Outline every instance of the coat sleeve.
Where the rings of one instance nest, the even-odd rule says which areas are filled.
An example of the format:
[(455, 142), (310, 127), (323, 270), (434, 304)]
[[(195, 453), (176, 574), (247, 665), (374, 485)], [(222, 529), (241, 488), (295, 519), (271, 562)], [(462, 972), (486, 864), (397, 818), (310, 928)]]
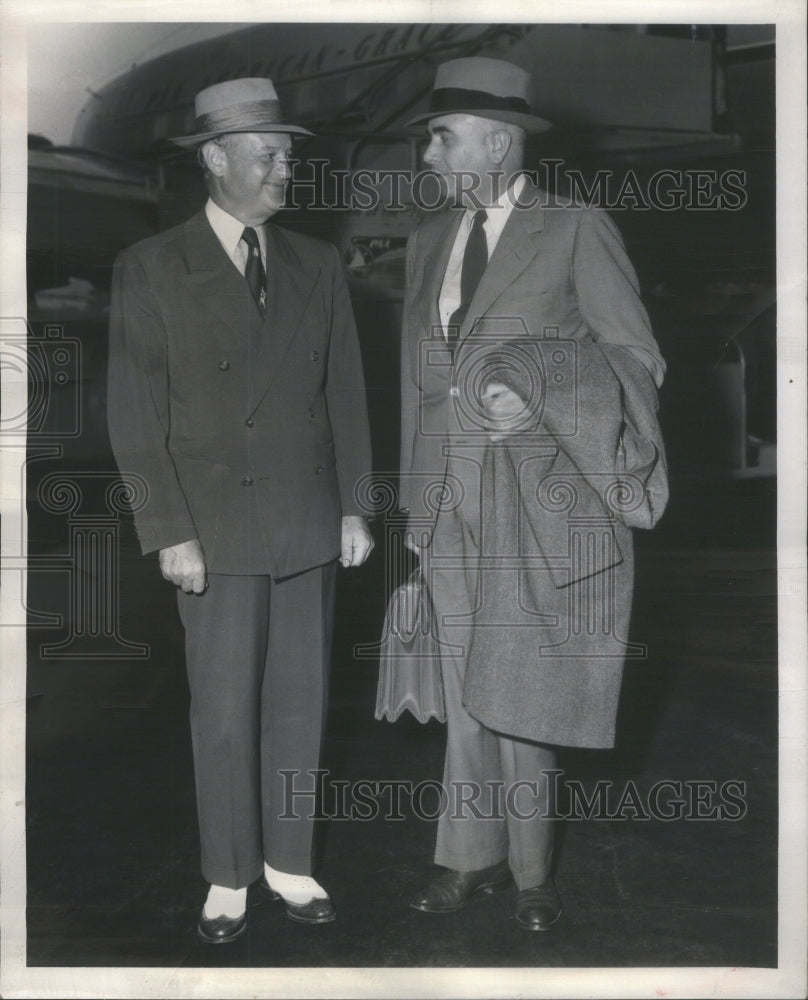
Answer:
[(369, 514), (367, 502), (363, 503), (359, 493), (359, 482), (372, 472), (371, 446), (362, 358), (349, 294), (338, 251), (332, 247), (333, 260), (330, 340), (326, 388), (326, 399), (334, 443), (342, 516)]
[(415, 303), (414, 278), (415, 270), (417, 235), (417, 229), (410, 234), (407, 246), (405, 296), (402, 321), (400, 373), (401, 381), (401, 426), (400, 449), (399, 506), (406, 510), (412, 506), (411, 485), (412, 460), (417, 426), (417, 419), (419, 400), (419, 390), (413, 378), (412, 346), (415, 340), (413, 328)]
[(146, 484), (146, 501), (134, 514), (136, 531), (144, 554), (196, 538), (197, 532), (168, 447), (169, 421), (169, 388), (166, 332), (144, 268), (136, 256), (124, 250), (116, 260), (113, 274), (109, 340), (108, 387), (108, 429), (113, 450), (120, 472), (137, 474)]
[[(668, 500), (667, 467), (663, 442), (657, 419), (657, 393), (651, 374), (631, 353), (621, 347), (589, 340), (579, 344), (575, 394), (548, 393), (541, 417), (540, 432), (553, 436), (559, 448), (599, 499), (590, 510), (598, 511), (598, 502), (629, 528), (652, 528), (661, 517)], [(575, 407), (575, 421), (570, 420), (570, 405)]]
[(619, 230), (608, 214), (595, 210), (580, 211), (573, 247), (572, 276), (581, 314), (595, 338), (624, 348), (646, 367), (658, 388), (662, 383), (666, 367), (652, 333), (647, 313), (640, 298), (638, 278), (626, 252)]

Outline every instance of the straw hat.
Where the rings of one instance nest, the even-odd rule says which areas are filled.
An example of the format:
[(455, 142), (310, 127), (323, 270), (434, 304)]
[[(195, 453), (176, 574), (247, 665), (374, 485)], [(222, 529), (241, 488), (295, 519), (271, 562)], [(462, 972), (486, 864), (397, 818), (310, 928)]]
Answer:
[(194, 132), (190, 135), (172, 138), (171, 141), (185, 148), (192, 148), (220, 135), (235, 132), (278, 132), (303, 135), (314, 135), (310, 131), (300, 126), (283, 121), (278, 97), (272, 81), (266, 78), (243, 78), (215, 84), (200, 91), (195, 98), (195, 117)]

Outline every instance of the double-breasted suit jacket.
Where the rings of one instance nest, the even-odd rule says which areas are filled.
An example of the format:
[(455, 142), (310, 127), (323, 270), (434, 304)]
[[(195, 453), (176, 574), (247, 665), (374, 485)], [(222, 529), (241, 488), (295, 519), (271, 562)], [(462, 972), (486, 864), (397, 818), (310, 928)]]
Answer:
[[(427, 542), (440, 504), (459, 507), (475, 535), (479, 562), (477, 608), (465, 679), (464, 705), (479, 721), (500, 732), (541, 742), (594, 747), (612, 745), (630, 614), (633, 577), (631, 527), (652, 527), (667, 503), (666, 465), (656, 414), (656, 391), (665, 370), (639, 296), (637, 280), (616, 226), (604, 212), (559, 205), (528, 182), (504, 228), (461, 326), (454, 356), (448, 351), (437, 310), (441, 286), (459, 222), (458, 212), (426, 218), (410, 237), (402, 346), (401, 505), (410, 509), (410, 528)], [(499, 442), (490, 441), (481, 392), (492, 379), (511, 387), (526, 403), (522, 423)]]
[(203, 211), (186, 223), (121, 252), (115, 264), (110, 335), (109, 424), (120, 471), (142, 475), (149, 495), (134, 517), (143, 553), (199, 538), (209, 572), (228, 574), (268, 574), (282, 578), (334, 560), (340, 552), (341, 516), (362, 512), (354, 496), (355, 485), (371, 468), (362, 366), (351, 308), (338, 254), (331, 245), (267, 224), (267, 309), (264, 321), (243, 279), (218, 241)]

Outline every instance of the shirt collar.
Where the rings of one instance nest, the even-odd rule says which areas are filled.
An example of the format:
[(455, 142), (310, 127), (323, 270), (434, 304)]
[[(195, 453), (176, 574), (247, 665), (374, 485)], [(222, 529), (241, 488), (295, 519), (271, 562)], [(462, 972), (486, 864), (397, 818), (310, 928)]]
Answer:
[(216, 235), (226, 251), (232, 257), (241, 239), (244, 228), (244, 224), (228, 213), (217, 204), (209, 198), (205, 207), (206, 215)]
[(494, 209), (504, 209), (508, 214), (520, 197), (526, 181), (526, 177), (524, 173), (520, 173), (509, 187), (505, 189), (491, 207)]
[[(492, 205), (486, 208), (487, 218), (484, 227), (488, 236), (489, 248), (492, 242), (492, 236), (496, 240), (501, 233), (514, 207), (515, 203), (519, 201), (526, 182), (526, 174), (520, 173), (509, 187), (504, 190)], [(476, 209), (466, 209), (466, 222), (470, 227)]]
[[(205, 207), (206, 215), (210, 224), (223, 247), (231, 258), (237, 253), (245, 226), (242, 222), (231, 215), (209, 197)], [(263, 226), (255, 226), (263, 256), (266, 252), (265, 235)]]

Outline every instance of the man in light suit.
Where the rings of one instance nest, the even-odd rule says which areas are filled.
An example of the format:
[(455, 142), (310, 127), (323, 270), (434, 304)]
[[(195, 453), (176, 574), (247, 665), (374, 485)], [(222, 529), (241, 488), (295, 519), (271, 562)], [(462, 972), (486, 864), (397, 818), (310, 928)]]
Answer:
[(176, 585), (185, 635), (203, 875), (211, 886), (197, 926), (202, 941), (215, 944), (234, 940), (246, 930), (246, 887), (261, 876), (263, 889), (284, 901), (290, 918), (310, 924), (332, 921), (336, 912), (327, 893), (312, 877), (312, 820), (304, 810), (297, 817), (288, 811), (284, 771), (301, 791), (307, 772), (318, 767), (324, 719), (336, 561), (358, 567), (374, 545), (354, 495), (357, 482), (370, 470), (370, 449), (361, 361), (352, 312), (338, 254), (330, 245), (266, 224), (282, 207), (289, 178), (292, 137), (311, 133), (282, 119), (275, 89), (268, 79), (240, 79), (214, 85), (197, 94), (195, 131), (173, 141), (197, 151), (210, 195), (205, 208), (186, 223), (127, 249), (116, 260), (110, 329), (109, 430), (120, 470), (140, 475), (148, 486), (148, 501), (134, 516), (143, 553), (158, 551), (162, 575)]
[(611, 747), (632, 602), (632, 527), (651, 527), (668, 500), (664, 453), (656, 417), (656, 390), (665, 371), (619, 233), (607, 215), (556, 204), (522, 173), (524, 135), (551, 127), (529, 110), (529, 73), (505, 61), (474, 57), (439, 66), (429, 109), (410, 124), (427, 123), (430, 139), (424, 162), (444, 178), (451, 201), (462, 209), (426, 216), (409, 238), (402, 344), (401, 506), (409, 512), (408, 545), (421, 556), (437, 615), (448, 726), (444, 778), (446, 805), (439, 816), (435, 862), (447, 869), (411, 900), (419, 911), (448, 912), (462, 908), (477, 894), (517, 883), (516, 920), (529, 931), (545, 931), (560, 917), (562, 905), (552, 876), (555, 746)]

